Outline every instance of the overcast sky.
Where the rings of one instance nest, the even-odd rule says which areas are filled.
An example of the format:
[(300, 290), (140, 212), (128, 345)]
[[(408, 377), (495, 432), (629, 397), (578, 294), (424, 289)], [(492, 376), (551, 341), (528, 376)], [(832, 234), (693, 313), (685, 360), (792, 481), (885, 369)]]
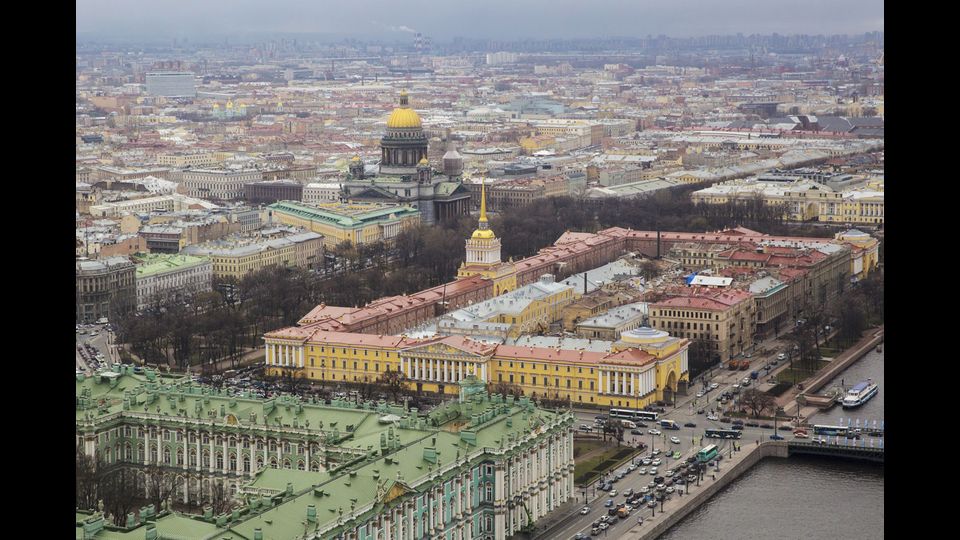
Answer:
[(882, 0), (258, 0), (77, 0), (76, 32), (126, 36), (197, 38), (271, 32), (322, 33), (372, 38), (378, 36), (387, 41), (409, 38), (415, 30), (443, 42), (455, 36), (503, 39), (667, 35), (673, 37), (743, 33), (774, 34), (854, 34), (883, 30), (884, 13)]

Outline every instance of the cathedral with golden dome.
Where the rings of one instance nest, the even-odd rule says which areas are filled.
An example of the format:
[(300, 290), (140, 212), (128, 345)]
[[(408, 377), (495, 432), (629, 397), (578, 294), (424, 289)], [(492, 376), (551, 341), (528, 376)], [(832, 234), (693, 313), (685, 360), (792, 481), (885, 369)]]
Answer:
[(470, 209), (470, 191), (462, 185), (462, 167), (445, 167), (443, 171), (436, 171), (428, 159), (428, 141), (419, 115), (409, 106), (409, 97), (406, 91), (401, 91), (399, 103), (387, 119), (386, 131), (380, 142), (381, 154), (376, 172), (369, 171), (358, 155), (350, 161), (348, 177), (343, 185), (345, 198), (352, 201), (405, 204), (419, 209), (422, 223), (430, 224), (468, 214)]

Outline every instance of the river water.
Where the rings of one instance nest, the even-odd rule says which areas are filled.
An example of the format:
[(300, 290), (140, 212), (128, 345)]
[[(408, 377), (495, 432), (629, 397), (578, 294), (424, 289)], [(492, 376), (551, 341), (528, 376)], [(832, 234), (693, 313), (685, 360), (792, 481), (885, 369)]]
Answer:
[[(787, 459), (769, 458), (762, 461), (713, 497), (660, 537), (664, 540), (764, 539), (771, 538), (796, 539), (883, 538), (884, 469), (881, 464), (806, 456), (795, 456)], [(840, 420), (850, 418), (873, 421), (883, 419), (884, 384), (883, 373), (883, 353), (871, 351), (824, 388), (839, 385), (841, 377), (847, 387), (870, 377), (881, 386), (878, 395), (860, 408), (846, 411), (839, 407), (812, 417), (810, 423), (833, 424)]]

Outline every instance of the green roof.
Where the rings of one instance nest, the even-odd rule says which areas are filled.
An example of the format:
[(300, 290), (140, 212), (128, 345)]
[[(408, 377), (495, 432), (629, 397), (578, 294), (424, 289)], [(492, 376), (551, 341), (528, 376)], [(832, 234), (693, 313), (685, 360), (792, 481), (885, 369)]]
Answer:
[(310, 206), (288, 201), (282, 201), (267, 206), (275, 212), (289, 215), (312, 221), (323, 222), (345, 228), (358, 228), (366, 226), (372, 222), (391, 221), (410, 216), (419, 215), (419, 210), (408, 206), (384, 205), (365, 203), (337, 204), (333, 205), (327, 204), (322, 207)]
[[(131, 415), (148, 415), (173, 422), (200, 419), (213, 423), (225, 432), (278, 428), (277, 419), (284, 426), (296, 425), (311, 438), (325, 438), (326, 449), (341, 457), (325, 472), (265, 468), (241, 489), (248, 501), (241, 518), (220, 528), (200, 518), (177, 514), (165, 515), (156, 521), (161, 538), (251, 539), (255, 528), (261, 528), (266, 539), (293, 539), (303, 535), (308, 505), (315, 505), (317, 518), (308, 528), (329, 531), (336, 528), (339, 517), (348, 525), (353, 502), (358, 525), (381, 510), (383, 503), (377, 496), (397, 483), (415, 492), (432, 483), (439, 468), (445, 476), (452, 473), (450, 466), (469, 456), (473, 467), (486, 458), (487, 451), (506, 447), (552, 422), (573, 422), (569, 414), (536, 409), (526, 398), (516, 401), (490, 397), (486, 392), (469, 394), (484, 386), (471, 378), (460, 386), (468, 397), (465, 402), (447, 403), (425, 414), (417, 414), (383, 403), (358, 406), (337, 400), (330, 405), (303, 402), (289, 395), (268, 400), (232, 395), (197, 384), (184, 377), (162, 377), (150, 372), (135, 375), (129, 367), (118, 368), (119, 373), (84, 378), (76, 382), (78, 431), (100, 421), (129, 416), (132, 423), (140, 422)], [(142, 538), (144, 533), (140, 528), (129, 531), (103, 530), (95, 536), (96, 540)], [(77, 513), (78, 535), (82, 533), (82, 521), (87, 515)], [(388, 414), (402, 418), (395, 423), (385, 419)], [(287, 484), (292, 485), (293, 495), (286, 495)]]
[(209, 262), (209, 258), (186, 255), (174, 254), (145, 254), (136, 256), (137, 261), (136, 274), (138, 278), (151, 276), (157, 274), (178, 270), (198, 265)]

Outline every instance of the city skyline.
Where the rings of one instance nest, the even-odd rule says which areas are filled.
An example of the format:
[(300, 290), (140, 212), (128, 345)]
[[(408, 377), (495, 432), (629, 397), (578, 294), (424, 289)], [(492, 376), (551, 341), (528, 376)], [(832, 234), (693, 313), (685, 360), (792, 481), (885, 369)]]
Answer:
[(785, 0), (778, 2), (743, 0), (714, 4), (696, 0), (630, 2), (622, 0), (601, 0), (587, 4), (565, 0), (552, 1), (534, 0), (517, 4), (500, 0), (445, 5), (425, 0), (411, 0), (398, 9), (396, 4), (382, 1), (305, 3), (300, 0), (284, 0), (267, 4), (215, 0), (198, 4), (175, 0), (160, 5), (102, 0), (77, 0), (76, 30), (78, 37), (125, 39), (242, 39), (245, 35), (274, 33), (322, 35), (332, 40), (347, 38), (378, 38), (388, 42), (410, 39), (418, 32), (442, 41), (459, 37), (479, 39), (535, 39), (667, 36), (681, 38), (711, 35), (756, 34), (856, 34), (884, 30), (883, 3), (877, 0), (847, 0), (839, 11), (834, 2)]

